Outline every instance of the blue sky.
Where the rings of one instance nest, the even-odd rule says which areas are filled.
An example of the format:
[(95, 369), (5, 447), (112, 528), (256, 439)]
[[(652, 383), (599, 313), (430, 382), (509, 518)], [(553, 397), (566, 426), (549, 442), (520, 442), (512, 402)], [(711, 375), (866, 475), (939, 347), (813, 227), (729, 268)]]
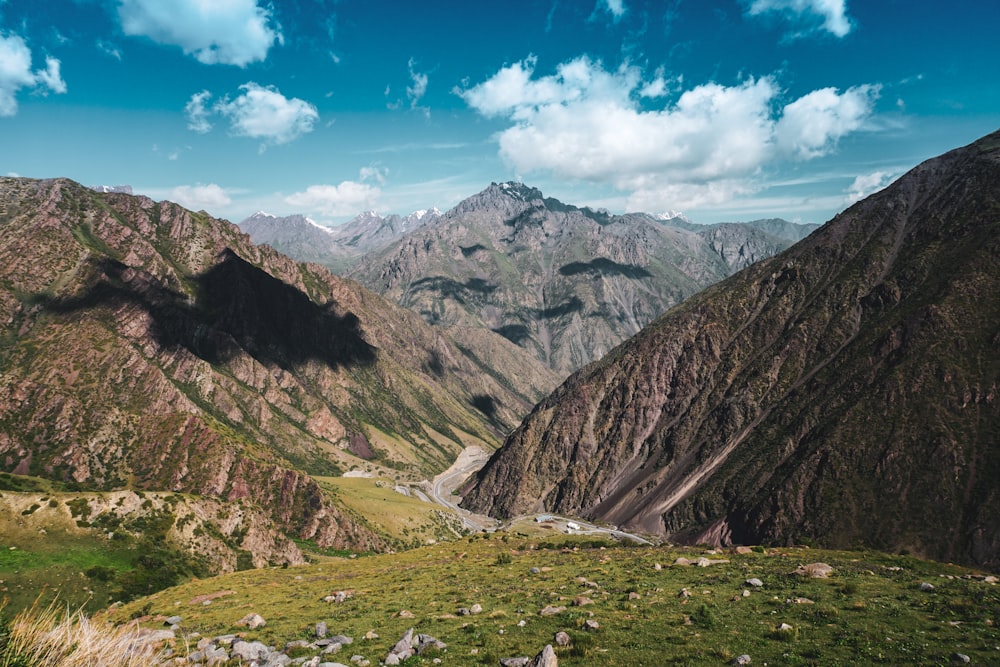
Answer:
[(435, 206), (444, 210), (495, 181), (522, 180), (565, 202), (622, 211), (683, 212), (698, 223), (773, 217), (820, 223), (925, 159), (1000, 128), (1000, 3), (993, 0), (693, 0), (511, 0), (507, 2), (319, 0), (0, 0), (0, 174), (71, 178), (86, 184), (126, 184), (156, 199), (169, 199), (237, 222), (261, 208), (275, 214), (305, 213), (321, 222), (338, 223), (366, 209), (402, 213)]

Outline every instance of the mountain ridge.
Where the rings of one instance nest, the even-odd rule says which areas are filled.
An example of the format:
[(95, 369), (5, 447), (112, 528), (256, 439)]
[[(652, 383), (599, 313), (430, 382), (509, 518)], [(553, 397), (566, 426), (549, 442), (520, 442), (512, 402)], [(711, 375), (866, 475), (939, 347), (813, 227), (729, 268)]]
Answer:
[(490, 329), (515, 342), (558, 371), (567, 373), (595, 360), (671, 306), (742, 267), (787, 246), (789, 242), (750, 227), (732, 226), (698, 235), (645, 214), (613, 215), (607, 212), (562, 203), (523, 183), (495, 183), (458, 204), (431, 223), (368, 255), (348, 275), (399, 304), (419, 312), (427, 322)]
[[(316, 265), (297, 263), (269, 248), (256, 246), (234, 225), (172, 204), (124, 194), (99, 194), (65, 179), (41, 180), (2, 178), (0, 186), (0, 464), (5, 471), (70, 480), (90, 490), (129, 488), (184, 492), (256, 503), (292, 535), (328, 546), (383, 550), (390, 544), (362, 518), (344, 511), (311, 477), (359, 468), (417, 481), (444, 469), (469, 443), (491, 447), (555, 381), (551, 374), (501, 337), (489, 333), (430, 329), (417, 316)], [(482, 359), (493, 357), (501, 369), (485, 368)]]
[[(1000, 491), (996, 486), (997, 390), (996, 344), (1000, 342), (998, 301), (1000, 198), (1000, 133), (917, 166), (891, 186), (852, 207), (784, 253), (755, 264), (676, 307), (599, 362), (574, 375), (535, 409), (485, 467), (465, 499), (466, 506), (503, 517), (543, 507), (692, 541), (790, 543), (802, 537), (837, 546), (861, 543), (996, 567), (1000, 535)], [(950, 474), (943, 478), (923, 469), (928, 461), (947, 461)]]

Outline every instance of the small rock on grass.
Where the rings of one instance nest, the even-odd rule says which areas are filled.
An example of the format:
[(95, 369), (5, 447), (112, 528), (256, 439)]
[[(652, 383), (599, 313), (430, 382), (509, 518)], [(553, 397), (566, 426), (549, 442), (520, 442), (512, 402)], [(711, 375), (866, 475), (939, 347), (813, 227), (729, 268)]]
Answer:
[(266, 626), (266, 620), (257, 613), (252, 613), (246, 615), (235, 624), (239, 626), (245, 626), (251, 630), (257, 629)]
[(751, 665), (751, 657), (747, 654), (741, 654), (732, 660), (729, 664), (740, 666)]
[(563, 646), (568, 646), (570, 642), (570, 636), (565, 631), (560, 631), (555, 634), (554, 639), (556, 645)]

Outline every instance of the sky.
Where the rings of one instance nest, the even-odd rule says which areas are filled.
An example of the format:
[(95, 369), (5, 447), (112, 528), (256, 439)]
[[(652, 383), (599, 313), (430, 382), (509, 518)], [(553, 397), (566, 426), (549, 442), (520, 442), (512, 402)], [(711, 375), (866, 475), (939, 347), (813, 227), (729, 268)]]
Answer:
[(0, 175), (70, 178), (86, 185), (131, 185), (136, 192), (238, 222), (260, 209), (276, 215), (306, 214), (322, 224), (339, 224), (366, 210), (402, 214), (434, 207), (445, 210), (495, 182), (522, 181), (566, 203), (623, 212), (681, 213), (701, 223), (777, 217), (800, 222), (824, 222), (922, 161), (1000, 128), (1000, 0), (509, 0), (502, 2), (423, 0), (0, 0)]

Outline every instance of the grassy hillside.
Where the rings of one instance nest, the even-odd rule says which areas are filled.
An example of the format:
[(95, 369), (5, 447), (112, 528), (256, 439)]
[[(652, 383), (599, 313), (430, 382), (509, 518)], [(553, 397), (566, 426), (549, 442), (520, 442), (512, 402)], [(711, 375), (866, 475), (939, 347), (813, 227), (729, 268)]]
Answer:
[[(804, 548), (755, 548), (750, 554), (661, 547), (622, 547), (553, 533), (549, 538), (513, 532), (474, 536), (400, 553), (353, 559), (326, 559), (305, 567), (247, 571), (181, 585), (114, 610), (110, 618), (121, 622), (138, 617), (145, 626), (162, 628), (165, 617), (182, 616), (181, 631), (209, 638), (232, 632), (279, 647), (292, 640), (310, 640), (315, 623), (326, 622), (331, 633), (352, 636), (355, 642), (330, 659), (344, 662), (357, 653), (377, 664), (408, 628), (435, 636), (449, 646), (434, 656), (451, 665), (496, 665), (502, 657), (537, 654), (561, 630), (569, 634), (571, 644), (556, 649), (561, 665), (720, 665), (746, 653), (757, 664), (943, 664), (957, 652), (969, 656), (974, 665), (1000, 661), (1000, 590), (994, 581), (966, 568), (871, 551), (829, 551)], [(822, 561), (834, 568), (824, 580), (793, 574), (799, 566)], [(249, 613), (261, 614), (267, 625), (251, 632), (235, 624)], [(718, 561), (707, 567), (674, 565), (680, 557)], [(324, 602), (322, 598), (342, 589), (351, 594), (343, 603)], [(481, 613), (459, 616), (459, 609), (482, 605)], [(539, 613), (547, 605), (566, 609), (547, 617)], [(431, 656), (421, 656), (405, 664), (431, 664)], [(584, 630), (586, 621), (597, 621), (598, 629)], [(175, 648), (183, 654), (186, 644), (180, 639)], [(759, 578), (759, 588), (746, 582)]]

